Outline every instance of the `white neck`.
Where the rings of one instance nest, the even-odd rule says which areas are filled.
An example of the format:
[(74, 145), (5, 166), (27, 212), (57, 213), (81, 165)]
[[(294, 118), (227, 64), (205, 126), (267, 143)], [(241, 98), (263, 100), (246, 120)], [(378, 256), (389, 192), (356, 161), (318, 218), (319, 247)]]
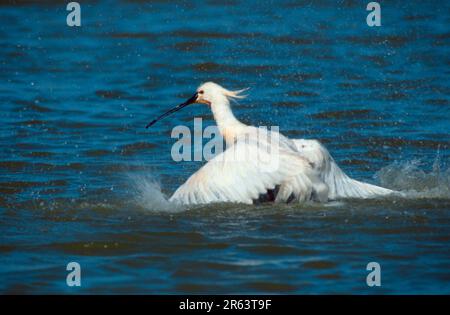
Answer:
[(213, 115), (218, 127), (221, 134), (224, 138), (227, 143), (233, 143), (236, 135), (237, 128), (246, 126), (236, 118), (232, 112), (228, 98), (225, 96), (221, 95), (211, 102), (211, 108)]

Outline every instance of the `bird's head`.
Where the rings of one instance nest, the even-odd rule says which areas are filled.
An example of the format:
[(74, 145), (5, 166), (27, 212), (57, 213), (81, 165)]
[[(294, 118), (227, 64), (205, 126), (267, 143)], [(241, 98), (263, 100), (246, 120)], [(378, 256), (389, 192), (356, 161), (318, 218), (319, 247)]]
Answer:
[(225, 98), (232, 99), (237, 99), (246, 97), (240, 94), (248, 89), (244, 89), (235, 91), (228, 90), (217, 84), (213, 82), (207, 82), (202, 84), (197, 88), (196, 93), (197, 98), (196, 103), (202, 103), (211, 106), (212, 103), (221, 99)]
[(146, 128), (150, 127), (158, 121), (183, 108), (191, 104), (198, 103), (205, 104), (209, 106), (224, 99), (236, 99), (246, 97), (240, 94), (248, 89), (244, 89), (235, 91), (231, 91), (226, 89), (219, 85), (213, 82), (207, 82), (200, 85), (197, 89), (193, 96), (192, 96), (184, 102), (166, 112), (160, 116), (149, 123)]

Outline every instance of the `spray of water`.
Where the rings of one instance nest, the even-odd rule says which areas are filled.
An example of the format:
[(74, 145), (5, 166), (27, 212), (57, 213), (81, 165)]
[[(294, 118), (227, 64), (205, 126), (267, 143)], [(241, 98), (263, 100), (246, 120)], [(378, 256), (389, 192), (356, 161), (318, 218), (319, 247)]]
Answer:
[(424, 163), (419, 160), (415, 160), (407, 162), (397, 162), (381, 169), (376, 175), (381, 185), (402, 192), (402, 197), (413, 199), (450, 199), (450, 168), (445, 169), (441, 164), (440, 156), (438, 151), (431, 170), (427, 171), (424, 168)]
[[(396, 197), (411, 199), (450, 199), (450, 168), (445, 169), (442, 165), (438, 151), (431, 170), (426, 170), (423, 162), (419, 160), (414, 160), (407, 162), (396, 162), (383, 168), (377, 172), (375, 176), (381, 186), (401, 192)], [(169, 202), (167, 196), (163, 193), (159, 182), (154, 178), (148, 175), (138, 175), (134, 174), (128, 176), (133, 192), (134, 202), (139, 206), (146, 210), (156, 212), (164, 212), (175, 213), (187, 210), (188, 208)], [(341, 203), (335, 202), (328, 206), (335, 206)]]
[(150, 211), (159, 212), (171, 212), (175, 213), (180, 212), (185, 210), (184, 208), (178, 205), (169, 202), (167, 197), (162, 191), (159, 182), (150, 176), (138, 175), (130, 175), (129, 177), (132, 184), (135, 190), (134, 198), (137, 204), (143, 208)]

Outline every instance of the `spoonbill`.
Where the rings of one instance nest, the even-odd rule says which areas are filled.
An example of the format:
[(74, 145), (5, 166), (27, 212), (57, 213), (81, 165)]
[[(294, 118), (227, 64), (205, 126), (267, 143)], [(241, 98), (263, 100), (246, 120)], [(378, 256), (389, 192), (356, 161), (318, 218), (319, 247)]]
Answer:
[(234, 115), (230, 106), (230, 100), (243, 98), (242, 92), (246, 90), (228, 90), (213, 82), (208, 82), (199, 86), (193, 96), (183, 103), (169, 110), (149, 123), (146, 128), (150, 127), (158, 121), (194, 103), (205, 104), (210, 107), (220, 133), (225, 140), (227, 149), (214, 157), (188, 178), (186, 182), (175, 191), (169, 200), (174, 203), (188, 205), (218, 202), (229, 202), (251, 204), (261, 201), (288, 202), (302, 202), (313, 201), (322, 202), (347, 198), (371, 198), (392, 194), (394, 191), (350, 178), (339, 167), (324, 146), (318, 140), (290, 139), (275, 131), (267, 131), (261, 137), (261, 128), (247, 125), (239, 121)]

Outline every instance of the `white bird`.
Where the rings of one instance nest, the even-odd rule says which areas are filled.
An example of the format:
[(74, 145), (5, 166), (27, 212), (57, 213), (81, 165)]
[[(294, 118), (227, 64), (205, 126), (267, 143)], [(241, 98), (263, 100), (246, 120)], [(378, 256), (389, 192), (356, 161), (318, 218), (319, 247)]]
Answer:
[(246, 125), (241, 122), (233, 115), (230, 105), (230, 99), (243, 98), (241, 94), (244, 90), (230, 91), (210, 81), (201, 85), (193, 96), (183, 103), (170, 110), (148, 124), (147, 128), (163, 118), (193, 103), (202, 103), (210, 106), (219, 130), (227, 145), (227, 149), (213, 158), (188, 178), (186, 182), (177, 189), (169, 200), (179, 204), (203, 204), (217, 202), (230, 202), (252, 204), (258, 201), (297, 202), (317, 201), (322, 202), (347, 198), (372, 198), (391, 194), (395, 191), (352, 179), (340, 169), (325, 147), (318, 140), (290, 139), (277, 132)]

